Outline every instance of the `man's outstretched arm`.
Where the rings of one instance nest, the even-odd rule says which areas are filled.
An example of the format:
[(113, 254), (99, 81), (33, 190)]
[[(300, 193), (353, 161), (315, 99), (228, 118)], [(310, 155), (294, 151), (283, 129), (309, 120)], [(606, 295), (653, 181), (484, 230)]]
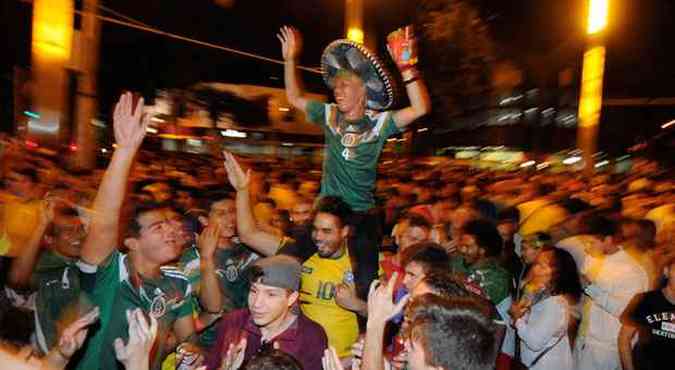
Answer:
[(138, 102), (134, 111), (133, 106), (133, 95), (129, 93), (124, 93), (115, 107), (114, 116), (114, 133), (117, 146), (101, 182), (94, 202), (90, 228), (82, 250), (81, 258), (84, 262), (95, 265), (101, 264), (118, 246), (118, 236), (119, 220), (128, 180), (129, 173), (135, 156), (144, 138), (148, 123), (148, 117), (143, 118), (142, 114), (144, 105), (142, 97)]
[(387, 47), (400, 72), (406, 88), (406, 92), (411, 105), (394, 113), (394, 120), (398, 129), (403, 129), (410, 124), (419, 118), (427, 114), (431, 111), (431, 102), (427, 88), (419, 72), (416, 67), (417, 61), (417, 53), (416, 40), (412, 32), (411, 26), (404, 29), (396, 31), (389, 35), (388, 39), (389, 43)]
[(279, 248), (282, 239), (273, 234), (260, 230), (257, 226), (252, 213), (250, 202), (249, 186), (250, 180), (250, 170), (244, 172), (233, 154), (228, 152), (223, 152), (225, 159), (225, 166), (230, 184), (236, 189), (236, 208), (237, 230), (242, 242), (259, 253), (268, 256), (276, 254)]
[(308, 99), (304, 97), (304, 93), (301, 82), (297, 74), (297, 64), (300, 54), (302, 46), (302, 39), (300, 33), (295, 29), (289, 26), (285, 26), (280, 29), (280, 33), (277, 36), (281, 43), (284, 62), (284, 75), (285, 89), (288, 101), (294, 108), (306, 113), (306, 108)]

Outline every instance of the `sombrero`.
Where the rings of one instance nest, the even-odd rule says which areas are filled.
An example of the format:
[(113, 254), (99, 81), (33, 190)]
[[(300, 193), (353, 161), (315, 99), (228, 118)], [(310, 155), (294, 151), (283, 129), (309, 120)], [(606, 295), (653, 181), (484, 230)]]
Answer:
[(367, 107), (376, 110), (385, 110), (393, 105), (395, 96), (394, 91), (394, 81), (391, 77), (381, 61), (371, 52), (361, 44), (345, 39), (339, 39), (328, 45), (324, 51), (321, 58), (321, 64), (323, 77), (325, 82), (330, 88), (334, 88), (334, 80), (340, 71), (349, 71), (354, 73), (360, 77), (364, 82), (367, 92)]

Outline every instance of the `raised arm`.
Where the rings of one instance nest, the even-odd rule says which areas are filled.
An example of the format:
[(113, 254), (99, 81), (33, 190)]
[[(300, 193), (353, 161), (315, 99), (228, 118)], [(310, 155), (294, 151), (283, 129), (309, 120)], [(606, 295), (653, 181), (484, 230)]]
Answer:
[(118, 245), (118, 232), (120, 213), (123, 202), (129, 174), (134, 158), (144, 138), (148, 122), (148, 117), (143, 118), (142, 114), (144, 105), (142, 97), (138, 102), (134, 111), (133, 106), (133, 95), (129, 93), (124, 93), (115, 107), (114, 116), (114, 132), (117, 147), (114, 152), (109, 165), (103, 177), (94, 202), (90, 228), (82, 250), (82, 260), (87, 263), (97, 265), (103, 262), (114, 250)]
[(378, 285), (379, 281), (375, 280), (371, 285), (367, 304), (368, 318), (365, 339), (364, 351), (362, 359), (361, 370), (385, 370), (383, 350), (384, 333), (387, 321), (401, 312), (407, 303), (409, 296), (405, 296), (397, 303), (393, 303), (393, 295), (395, 283), (399, 274), (395, 272), (385, 285)]
[(417, 119), (429, 113), (431, 109), (431, 103), (428, 91), (424, 82), (421, 78), (420, 74), (416, 67), (417, 61), (417, 49), (416, 40), (412, 31), (412, 27), (408, 26), (403, 29), (399, 29), (388, 36), (388, 43), (387, 48), (392, 58), (396, 64), (401, 74), (406, 88), (406, 92), (411, 105), (394, 113), (394, 120), (398, 129), (403, 129)]
[(212, 223), (207, 226), (198, 237), (197, 241), (200, 251), (201, 288), (199, 294), (200, 303), (205, 311), (210, 314), (215, 314), (219, 316), (223, 306), (223, 295), (221, 291), (216, 269), (215, 252), (217, 248), (217, 243), (220, 236), (220, 226), (216, 223)]
[(54, 217), (54, 203), (50, 200), (41, 203), (40, 215), (37, 227), (33, 231), (33, 233), (20, 254), (12, 261), (8, 276), (8, 284), (12, 287), (19, 288), (28, 286), (40, 253), (40, 247), (41, 241), (47, 228), (51, 223)]
[(294, 108), (306, 113), (307, 100), (304, 95), (302, 84), (297, 75), (297, 63), (302, 47), (302, 38), (300, 32), (290, 26), (285, 26), (280, 29), (280, 32), (277, 37), (281, 43), (284, 62), (284, 74), (285, 88), (288, 101)]
[(242, 242), (259, 253), (268, 256), (276, 254), (281, 242), (281, 238), (273, 234), (260, 230), (256, 225), (251, 208), (250, 201), (249, 187), (250, 179), (250, 170), (244, 172), (234, 156), (230, 152), (223, 151), (225, 161), (224, 163), (230, 183), (236, 190), (236, 208), (237, 230)]

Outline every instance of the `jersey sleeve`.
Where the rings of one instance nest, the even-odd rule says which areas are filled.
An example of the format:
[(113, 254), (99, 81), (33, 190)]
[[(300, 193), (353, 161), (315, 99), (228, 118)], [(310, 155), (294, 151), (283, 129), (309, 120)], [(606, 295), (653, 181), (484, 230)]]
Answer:
[(394, 115), (393, 112), (386, 112), (387, 116), (385, 119), (385, 122), (383, 126), (382, 136), (385, 138), (401, 133), (403, 131), (397, 127), (395, 122), (393, 118)]
[(323, 103), (317, 101), (309, 100), (306, 106), (306, 117), (308, 122), (316, 124), (321, 124), (321, 125), (325, 123), (325, 117), (326, 105)]
[(83, 279), (82, 289), (91, 294), (101, 293), (112, 288), (120, 283), (120, 265), (121, 255), (118, 250), (114, 250), (107, 259), (97, 266), (91, 265), (80, 260), (76, 263), (81, 272), (81, 279)]

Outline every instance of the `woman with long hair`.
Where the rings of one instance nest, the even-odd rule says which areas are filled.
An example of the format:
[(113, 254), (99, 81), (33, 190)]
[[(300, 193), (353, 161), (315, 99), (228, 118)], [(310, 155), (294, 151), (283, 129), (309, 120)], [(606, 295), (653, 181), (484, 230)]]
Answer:
[(571, 255), (565, 250), (549, 247), (545, 247), (537, 256), (534, 263), (527, 276), (522, 297), (512, 307), (510, 311), (518, 337), (518, 341), (520, 349), (520, 360), (529, 370), (570, 370), (574, 368), (570, 340), (568, 336), (568, 329), (572, 320), (571, 309), (578, 301), (582, 290), (576, 265)]

